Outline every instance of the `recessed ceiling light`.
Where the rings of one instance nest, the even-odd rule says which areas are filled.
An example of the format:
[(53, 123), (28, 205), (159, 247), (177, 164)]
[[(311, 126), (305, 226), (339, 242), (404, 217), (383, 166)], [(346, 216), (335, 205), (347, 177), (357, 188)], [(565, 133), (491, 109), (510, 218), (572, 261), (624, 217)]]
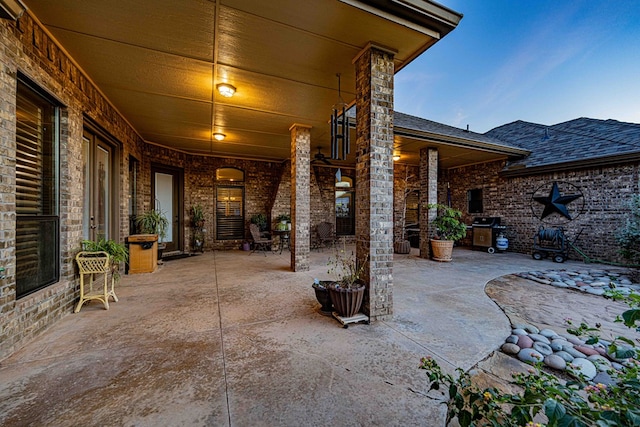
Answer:
[(397, 161), (400, 160), (401, 156), (397, 154), (395, 155), (393, 155), (393, 161)]
[(221, 141), (225, 139), (226, 135), (218, 132), (213, 134), (214, 139), (218, 140), (216, 141)]
[(233, 96), (236, 90), (236, 88), (232, 85), (228, 83), (221, 83), (216, 86), (219, 93), (223, 96), (228, 98)]

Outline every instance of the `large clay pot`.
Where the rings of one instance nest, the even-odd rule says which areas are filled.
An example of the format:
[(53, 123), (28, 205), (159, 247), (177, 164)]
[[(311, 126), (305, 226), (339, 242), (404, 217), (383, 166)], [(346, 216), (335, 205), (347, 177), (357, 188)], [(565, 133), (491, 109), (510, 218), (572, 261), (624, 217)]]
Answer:
[(316, 297), (321, 306), (320, 310), (321, 314), (326, 315), (331, 315), (333, 308), (332, 302), (327, 288), (332, 281), (320, 281), (320, 285), (315, 283), (311, 284), (314, 289)]
[(356, 288), (348, 288), (342, 287), (339, 283), (333, 282), (329, 287), (329, 292), (334, 308), (338, 315), (344, 318), (354, 317), (360, 310), (362, 303), (365, 290), (365, 285), (362, 283), (358, 283)]
[(445, 240), (431, 239), (432, 256), (434, 260), (444, 262), (448, 262), (452, 260), (452, 253), (453, 249), (454, 241), (450, 240)]

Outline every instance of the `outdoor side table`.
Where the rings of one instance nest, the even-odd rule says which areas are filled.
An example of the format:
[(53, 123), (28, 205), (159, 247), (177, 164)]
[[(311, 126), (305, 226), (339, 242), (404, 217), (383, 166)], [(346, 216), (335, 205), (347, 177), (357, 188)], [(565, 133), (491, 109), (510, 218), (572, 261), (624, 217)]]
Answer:
[(108, 301), (109, 297), (113, 297), (114, 301), (118, 301), (114, 288), (114, 280), (111, 276), (111, 284), (108, 283), (110, 267), (110, 258), (108, 253), (102, 251), (94, 252), (82, 251), (77, 254), (75, 258), (79, 268), (80, 274), (80, 299), (74, 311), (75, 313), (79, 312), (84, 303), (91, 300), (97, 300), (101, 301), (106, 309), (110, 309)]

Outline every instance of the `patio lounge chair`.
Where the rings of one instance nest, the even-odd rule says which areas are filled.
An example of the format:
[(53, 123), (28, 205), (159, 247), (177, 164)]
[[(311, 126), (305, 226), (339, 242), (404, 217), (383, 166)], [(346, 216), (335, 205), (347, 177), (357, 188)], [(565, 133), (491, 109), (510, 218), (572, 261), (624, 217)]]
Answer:
[(267, 237), (262, 237), (259, 228), (256, 224), (250, 224), (250, 232), (252, 236), (254, 244), (254, 248), (249, 255), (257, 250), (263, 251), (265, 257), (267, 252), (271, 250), (272, 239), (266, 238)]

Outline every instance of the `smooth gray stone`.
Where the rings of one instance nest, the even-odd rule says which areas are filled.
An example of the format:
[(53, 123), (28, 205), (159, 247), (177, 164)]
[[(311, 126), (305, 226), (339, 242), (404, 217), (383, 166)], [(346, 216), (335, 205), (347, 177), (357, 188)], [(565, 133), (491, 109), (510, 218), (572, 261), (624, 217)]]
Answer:
[(533, 341), (542, 342), (548, 345), (549, 343), (550, 345), (550, 340), (546, 337), (537, 333), (530, 333), (529, 336)]
[(527, 335), (527, 332), (522, 328), (516, 328), (511, 330), (512, 334), (513, 335)]
[(535, 341), (533, 345), (533, 349), (545, 356), (549, 355), (553, 353), (553, 351), (549, 345), (545, 343), (539, 341)]
[(555, 369), (561, 370), (565, 370), (567, 362), (561, 357), (555, 354), (551, 354), (544, 357), (544, 364), (549, 367)]
[(605, 293), (605, 289), (599, 288), (586, 288), (586, 292), (590, 294), (600, 296), (604, 294)]
[(566, 288), (570, 286), (566, 283), (561, 281), (554, 281), (550, 283), (553, 286), (561, 288)]
[(575, 358), (585, 358), (585, 360), (587, 356), (583, 353), (577, 350), (570, 344), (568, 345), (563, 346), (562, 351), (564, 351), (568, 353)]
[(501, 349), (504, 353), (509, 354), (517, 354), (519, 353), (521, 349), (516, 344), (510, 343), (504, 343), (501, 347)]
[(532, 334), (537, 334), (539, 333), (539, 329), (535, 326), (534, 325), (526, 324), (524, 328), (526, 331)]
[(597, 384), (599, 383), (603, 384), (607, 386), (611, 386), (616, 384), (616, 380), (608, 373), (602, 371), (597, 373), (595, 377), (592, 380), (592, 382)]
[(573, 375), (577, 377), (584, 376), (587, 380), (591, 380), (596, 376), (597, 372), (596, 366), (590, 361), (585, 358), (576, 358), (568, 365), (567, 370)]
[(587, 360), (591, 361), (596, 367), (599, 372), (607, 371), (607, 370), (611, 368), (611, 362), (606, 358), (600, 355), (592, 355), (587, 357)]
[(569, 286), (571, 287), (575, 287), (576, 286), (576, 282), (574, 280), (570, 279), (566, 279), (564, 282)]
[(539, 335), (541, 335), (551, 340), (559, 336), (558, 335), (558, 334), (554, 331), (550, 329), (542, 329), (541, 331), (540, 329)]
[[(544, 356), (535, 350), (531, 348), (525, 348), (521, 349), (517, 356), (519, 360), (529, 363), (538, 363), (544, 361)], [(594, 369), (595, 371), (595, 366)]]
[(575, 358), (571, 355), (568, 353), (564, 351), (559, 351), (553, 354), (560, 357), (568, 363), (574, 360)]
[(602, 287), (607, 286), (608, 288), (608, 283), (606, 283), (602, 281), (595, 281), (591, 283), (590, 286), (595, 287)]
[(576, 345), (581, 345), (585, 344), (585, 341), (581, 339), (574, 335), (568, 334), (564, 334), (560, 336), (564, 338), (570, 343)]
[(514, 334), (507, 337), (508, 338), (504, 341), (507, 343), (511, 343), (516, 344), (518, 340), (518, 336)]

